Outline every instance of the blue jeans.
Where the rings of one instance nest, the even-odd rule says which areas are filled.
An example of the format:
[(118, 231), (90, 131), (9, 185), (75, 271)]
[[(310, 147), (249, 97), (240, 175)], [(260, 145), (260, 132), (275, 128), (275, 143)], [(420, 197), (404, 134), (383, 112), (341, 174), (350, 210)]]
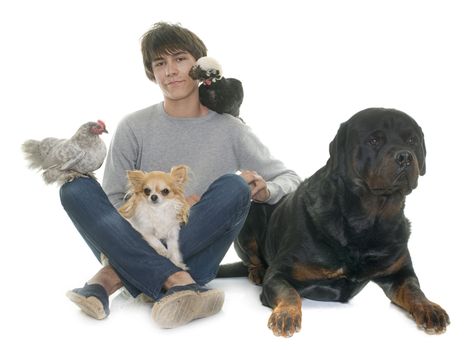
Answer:
[[(124, 285), (133, 296), (143, 293), (156, 300), (163, 296), (162, 286), (169, 276), (181, 270), (166, 258), (158, 255), (121, 215), (111, 203), (98, 182), (89, 178), (79, 178), (63, 185), (59, 191), (62, 205), (79, 232), (99, 260), (101, 252), (109, 258), (109, 263), (117, 273)], [(250, 190), (245, 181), (238, 175), (230, 174), (221, 177), (214, 181), (202, 196), (200, 201), (191, 207), (188, 223), (180, 231), (180, 247), (184, 261), (188, 266), (190, 274), (197, 283), (204, 285), (215, 277), (220, 263), (245, 222), (250, 206)]]

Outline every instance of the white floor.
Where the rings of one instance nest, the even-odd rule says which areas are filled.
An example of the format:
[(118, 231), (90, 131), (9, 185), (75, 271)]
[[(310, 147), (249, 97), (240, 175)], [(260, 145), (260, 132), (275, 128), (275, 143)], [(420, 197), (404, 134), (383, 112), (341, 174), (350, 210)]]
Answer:
[(36, 297), (28, 298), (15, 307), (13, 298), (8, 309), (14, 309), (14, 315), (8, 312), (9, 325), (0, 342), (11, 344), (3, 349), (46, 348), (53, 349), (125, 349), (132, 348), (139, 349), (176, 347), (180, 349), (190, 348), (221, 349), (228, 347), (234, 349), (287, 348), (297, 346), (343, 349), (349, 348), (388, 349), (414, 348), (435, 349), (450, 349), (455, 342), (466, 341), (464, 346), (457, 345), (457, 349), (473, 349), (473, 338), (468, 335), (468, 320), (464, 314), (467, 310), (441, 296), (453, 319), (453, 324), (444, 335), (430, 336), (417, 329), (414, 323), (397, 308), (389, 304), (377, 286), (371, 285), (349, 304), (324, 303), (305, 301), (303, 305), (303, 327), (300, 333), (289, 339), (275, 337), (266, 327), (269, 310), (261, 305), (258, 300), (259, 288), (252, 286), (244, 279), (214, 281), (211, 285), (226, 290), (226, 301), (223, 310), (214, 317), (196, 321), (179, 329), (161, 330), (150, 319), (150, 306), (132, 301), (119, 293), (112, 299), (111, 314), (107, 320), (99, 321), (89, 318), (66, 299), (56, 285), (49, 291), (40, 291)]

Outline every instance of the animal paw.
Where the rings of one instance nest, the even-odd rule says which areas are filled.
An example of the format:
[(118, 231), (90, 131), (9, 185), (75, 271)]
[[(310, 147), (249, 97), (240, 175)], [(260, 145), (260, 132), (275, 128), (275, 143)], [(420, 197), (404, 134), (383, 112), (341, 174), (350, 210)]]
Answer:
[(185, 263), (172, 261), (175, 265), (185, 271), (188, 270), (189, 270), (189, 269)]
[(94, 180), (97, 180), (97, 178), (93, 172), (89, 172), (91, 173), (83, 174), (82, 178), (83, 177), (86, 178), (88, 177)]
[(249, 271), (248, 277), (251, 282), (257, 285), (262, 285), (265, 272), (265, 269), (260, 265), (258, 266), (252, 266), (248, 267), (248, 273)]
[(88, 173), (86, 174), (74, 171), (70, 170), (72, 171), (65, 172), (64, 175), (61, 176), (59, 180), (63, 183), (68, 183), (73, 181), (78, 178), (87, 178), (89, 177), (96, 180), (96, 178), (93, 173)]
[(183, 270), (189, 270), (187, 266), (183, 261), (181, 257), (182, 256), (178, 257), (172, 253), (169, 258), (172, 263)]
[(427, 333), (432, 334), (439, 334), (445, 332), (446, 328), (450, 323), (450, 319), (446, 311), (441, 307), (439, 305), (429, 301), (426, 303), (422, 303), (414, 305), (410, 313), (414, 317), (415, 321), (420, 328), (424, 329)]
[(161, 246), (157, 245), (152, 247), (154, 248), (154, 250), (160, 255), (168, 259), (172, 258), (171, 257), (171, 253), (165, 248)]
[(268, 326), (273, 332), (275, 336), (291, 337), (295, 332), (299, 332), (301, 328), (301, 322), (302, 316), (300, 308), (296, 306), (284, 306), (282, 307), (276, 307), (270, 317), (268, 322)]
[(109, 260), (107, 256), (101, 252), (100, 257), (100, 259), (101, 263), (104, 267), (109, 265)]

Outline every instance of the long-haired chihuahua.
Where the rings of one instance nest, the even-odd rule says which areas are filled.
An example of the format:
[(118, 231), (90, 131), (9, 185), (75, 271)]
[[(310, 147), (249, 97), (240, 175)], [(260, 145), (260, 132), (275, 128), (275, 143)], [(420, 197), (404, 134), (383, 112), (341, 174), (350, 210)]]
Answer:
[(120, 214), (139, 232), (148, 243), (159, 254), (170, 259), (175, 265), (185, 270), (187, 269), (179, 249), (179, 234), (181, 225), (187, 222), (190, 208), (184, 194), (184, 186), (188, 178), (188, 168), (182, 164), (172, 168), (170, 173), (159, 171), (145, 172), (136, 170), (127, 172), (128, 182), (128, 199), (119, 209)]

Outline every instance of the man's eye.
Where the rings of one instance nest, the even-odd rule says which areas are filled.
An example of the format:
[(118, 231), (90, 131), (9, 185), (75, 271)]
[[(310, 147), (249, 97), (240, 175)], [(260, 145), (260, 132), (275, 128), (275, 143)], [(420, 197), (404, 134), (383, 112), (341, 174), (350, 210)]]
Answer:
[(158, 61), (160, 62), (154, 62), (153, 64), (153, 68), (155, 68), (160, 67), (164, 65), (164, 62), (162, 61)]
[(144, 193), (147, 197), (148, 196), (151, 194), (151, 189), (147, 188), (144, 189)]

